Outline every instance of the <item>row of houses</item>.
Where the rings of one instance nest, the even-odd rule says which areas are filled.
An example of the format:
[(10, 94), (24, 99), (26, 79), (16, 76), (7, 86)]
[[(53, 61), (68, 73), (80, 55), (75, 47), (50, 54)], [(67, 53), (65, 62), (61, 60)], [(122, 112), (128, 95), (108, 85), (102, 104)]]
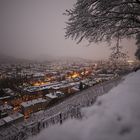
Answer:
[(31, 114), (39, 111), (42, 110), (46, 109), (47, 106), (49, 102), (49, 100), (41, 98), (37, 98), (39, 99), (32, 100), (25, 102), (24, 101), (21, 105), (21, 111), (23, 115), (24, 113), (24, 118), (28, 118), (30, 115)]
[(6, 117), (0, 119), (0, 128), (7, 127), (7, 126), (12, 124), (15, 123), (20, 122), (24, 120), (24, 115), (20, 113), (15, 113), (13, 114), (12, 114)]

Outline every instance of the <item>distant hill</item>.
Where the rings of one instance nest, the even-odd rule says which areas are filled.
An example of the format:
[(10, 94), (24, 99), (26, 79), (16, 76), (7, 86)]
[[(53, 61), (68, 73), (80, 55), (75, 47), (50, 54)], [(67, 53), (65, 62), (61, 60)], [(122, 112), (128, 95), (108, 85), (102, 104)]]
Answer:
[(1, 65), (3, 63), (16, 63), (29, 62), (29, 60), (17, 58), (12, 56), (9, 56), (4, 54), (0, 54), (0, 61)]
[(65, 62), (69, 63), (74, 62), (82, 62), (80, 61), (85, 62), (87, 62), (92, 61), (87, 59), (76, 57), (69, 57), (59, 56), (43, 55), (37, 57), (33, 59), (32, 59), (16, 58), (16, 57), (3, 54), (0, 54), (0, 64), (3, 63), (35, 63), (33, 62), (39, 63), (54, 62)]
[(36, 59), (35, 60), (39, 62), (43, 62), (52, 61), (59, 61), (64, 62), (62, 61), (75, 62), (88, 61), (90, 60), (82, 58), (77, 57), (73, 57), (67, 56), (69, 57), (63, 56), (53, 56), (46, 54), (47, 55), (43, 55), (36, 57)]
[(16, 60), (14, 57), (8, 56), (4, 54), (0, 54), (0, 63), (4, 63), (11, 62)]

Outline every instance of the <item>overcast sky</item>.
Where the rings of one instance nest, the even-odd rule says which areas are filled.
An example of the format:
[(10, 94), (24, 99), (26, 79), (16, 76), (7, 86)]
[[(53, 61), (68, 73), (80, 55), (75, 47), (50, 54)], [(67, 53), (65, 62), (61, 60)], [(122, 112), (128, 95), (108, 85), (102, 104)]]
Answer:
[[(8, 54), (13, 55), (19, 57), (30, 58), (34, 58), (42, 56), (64, 56), (79, 57), (93, 59), (100, 59), (107, 58), (109, 54), (108, 44), (91, 44), (88, 48), (87, 46), (88, 42), (84, 41), (77, 45), (76, 42), (70, 39), (65, 39), (64, 37), (65, 33), (64, 29), (66, 25), (67, 17), (63, 15), (66, 9), (70, 9), (76, 0), (0, 0), (0, 25), (1, 29), (0, 40), (0, 52), (5, 52)], [(134, 53), (136, 48), (134, 40), (126, 40), (121, 44), (126, 47), (126, 51), (128, 51), (131, 58), (134, 58)]]

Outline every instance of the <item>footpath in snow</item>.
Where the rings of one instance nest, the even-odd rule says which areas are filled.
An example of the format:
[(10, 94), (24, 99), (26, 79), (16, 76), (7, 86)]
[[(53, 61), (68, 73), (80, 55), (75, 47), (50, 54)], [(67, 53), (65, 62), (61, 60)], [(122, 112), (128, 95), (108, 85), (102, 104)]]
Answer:
[(71, 119), (65, 122), (61, 125), (54, 125), (49, 128), (45, 129), (38, 135), (29, 138), (29, 140), (84, 140), (136, 140), (140, 140), (140, 85), (139, 83), (140, 79), (140, 71), (138, 71), (130, 74), (125, 77), (125, 80), (111, 90), (110, 89), (109, 93), (99, 97), (94, 105), (90, 107), (82, 109), (82, 113), (83, 117), (82, 120)]

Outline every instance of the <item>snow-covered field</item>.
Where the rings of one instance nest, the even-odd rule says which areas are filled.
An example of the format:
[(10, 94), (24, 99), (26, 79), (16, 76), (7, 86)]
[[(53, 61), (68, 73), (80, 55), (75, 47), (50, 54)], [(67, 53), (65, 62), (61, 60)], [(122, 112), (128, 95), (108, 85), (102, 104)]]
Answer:
[(43, 130), (39, 135), (29, 138), (29, 140), (140, 140), (140, 86), (139, 82), (140, 78), (140, 71), (138, 71), (138, 72), (127, 75), (124, 81), (116, 87), (109, 91), (109, 93), (99, 97), (94, 105), (90, 107), (82, 109), (82, 113), (84, 116), (82, 120), (74, 120), (76, 119), (66, 121), (61, 125), (55, 125)]

